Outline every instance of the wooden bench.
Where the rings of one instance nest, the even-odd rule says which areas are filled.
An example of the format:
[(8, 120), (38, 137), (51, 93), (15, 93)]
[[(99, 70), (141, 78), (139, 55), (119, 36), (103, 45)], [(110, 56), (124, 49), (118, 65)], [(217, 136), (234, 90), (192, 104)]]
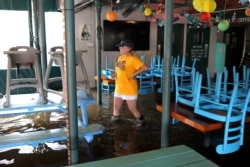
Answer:
[(194, 150), (184, 145), (177, 145), (179, 146), (175, 146), (148, 151), (140, 153), (133, 154), (125, 156), (117, 157), (101, 160), (90, 162), (80, 164), (70, 165), (72, 167), (120, 167), (124, 166), (131, 167), (152, 167), (152, 166), (156, 167), (169, 166), (167, 167), (184, 166), (202, 166), (217, 167), (218, 165), (213, 162), (212, 161), (207, 159), (203, 156)]
[[(4, 135), (0, 136), (0, 148), (6, 148), (19, 146), (24, 145), (29, 145), (36, 146), (40, 143), (51, 142), (58, 141), (67, 140), (67, 128), (63, 127), (65, 128), (59, 128), (55, 129), (38, 131), (22, 133), (16, 133)], [(99, 124), (90, 124), (87, 126), (78, 126), (78, 137), (84, 137), (87, 141), (92, 139), (94, 135), (102, 134), (104, 130), (104, 126)]]
[[(224, 126), (224, 124), (220, 122), (215, 121), (205, 118), (194, 113), (193, 108), (180, 103), (171, 103), (170, 106), (170, 116), (175, 119), (179, 121), (204, 133), (204, 144), (206, 147), (210, 145), (210, 139), (209, 132), (216, 130), (222, 129)], [(160, 112), (162, 112), (163, 108), (161, 104), (157, 104), (159, 105), (156, 105), (156, 110)], [(247, 116), (246, 119), (246, 123), (250, 122), (250, 116)]]

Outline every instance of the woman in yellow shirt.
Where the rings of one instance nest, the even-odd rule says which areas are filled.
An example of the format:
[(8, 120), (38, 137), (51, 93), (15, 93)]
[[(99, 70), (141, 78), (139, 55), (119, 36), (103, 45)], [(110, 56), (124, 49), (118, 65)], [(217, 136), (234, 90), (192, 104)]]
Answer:
[(124, 40), (115, 46), (119, 47), (120, 53), (119, 57), (118, 57), (115, 69), (115, 73), (112, 76), (116, 81), (114, 96), (113, 115), (111, 119), (113, 121), (121, 120), (120, 119), (120, 109), (122, 105), (124, 100), (127, 102), (128, 107), (130, 111), (136, 119), (137, 126), (141, 126), (143, 121), (143, 115), (137, 108), (138, 86), (136, 76), (148, 70), (148, 66), (144, 64), (144, 62), (136, 55), (132, 53), (134, 46), (133, 42), (129, 40)]

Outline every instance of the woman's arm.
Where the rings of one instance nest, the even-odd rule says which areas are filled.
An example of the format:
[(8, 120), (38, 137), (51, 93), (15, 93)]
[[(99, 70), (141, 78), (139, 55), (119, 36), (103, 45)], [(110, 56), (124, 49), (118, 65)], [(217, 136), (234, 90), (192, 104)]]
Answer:
[(140, 70), (138, 70), (130, 76), (132, 77), (130, 78), (136, 78), (136, 76), (148, 70), (149, 69), (147, 65), (143, 64), (139, 69)]

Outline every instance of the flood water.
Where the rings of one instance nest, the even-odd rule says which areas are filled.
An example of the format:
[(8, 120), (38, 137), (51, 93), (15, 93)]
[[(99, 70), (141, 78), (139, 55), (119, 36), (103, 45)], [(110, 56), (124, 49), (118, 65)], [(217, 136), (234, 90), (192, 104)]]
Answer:
[[(161, 148), (161, 113), (155, 110), (155, 105), (161, 101), (161, 95), (157, 94), (143, 95), (139, 95), (138, 108), (144, 113), (145, 121), (143, 126), (138, 129), (135, 125), (133, 117), (127, 108), (126, 103), (124, 103), (121, 114), (122, 120), (114, 123), (110, 122), (112, 111), (113, 98), (111, 94), (104, 93), (102, 98), (103, 105), (100, 106), (95, 104), (92, 105), (87, 108), (89, 120), (89, 123), (98, 123), (105, 126), (105, 130), (103, 134), (95, 136), (93, 141), (89, 144), (83, 139), (79, 139), (79, 163), (81, 163), (109, 158), (142, 152)], [(68, 153), (66, 145), (67, 141), (60, 141), (62, 142), (46, 143), (41, 143), (38, 147), (26, 146), (28, 145), (16, 148), (4, 149), (0, 150), (0, 166), (35, 167), (54, 167), (68, 165)], [(215, 151), (215, 147), (211, 146), (206, 149), (203, 144), (204, 134), (198, 131), (181, 123), (178, 123), (174, 125), (170, 124), (169, 129), (169, 137), (168, 135), (169, 146), (184, 144), (192, 148), (214, 162), (221, 166), (244, 166), (242, 162), (246, 162), (250, 154), (250, 127), (247, 123), (245, 130), (245, 138), (244, 145), (238, 152), (227, 155), (218, 155)], [(65, 116), (62, 112), (54, 112), (49, 115), (47, 114), (21, 115), (12, 117), (0, 117), (0, 135), (33, 131), (63, 127), (66, 125)], [(214, 137), (219, 137), (223, 135), (223, 131), (217, 131), (210, 134)]]

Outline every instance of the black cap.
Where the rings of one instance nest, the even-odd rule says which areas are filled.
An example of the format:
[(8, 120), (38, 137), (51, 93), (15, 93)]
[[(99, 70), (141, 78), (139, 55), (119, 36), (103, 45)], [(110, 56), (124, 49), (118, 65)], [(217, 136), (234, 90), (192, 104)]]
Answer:
[(115, 46), (120, 47), (126, 46), (131, 48), (132, 50), (134, 47), (134, 45), (132, 41), (128, 40), (123, 40), (118, 44)]

